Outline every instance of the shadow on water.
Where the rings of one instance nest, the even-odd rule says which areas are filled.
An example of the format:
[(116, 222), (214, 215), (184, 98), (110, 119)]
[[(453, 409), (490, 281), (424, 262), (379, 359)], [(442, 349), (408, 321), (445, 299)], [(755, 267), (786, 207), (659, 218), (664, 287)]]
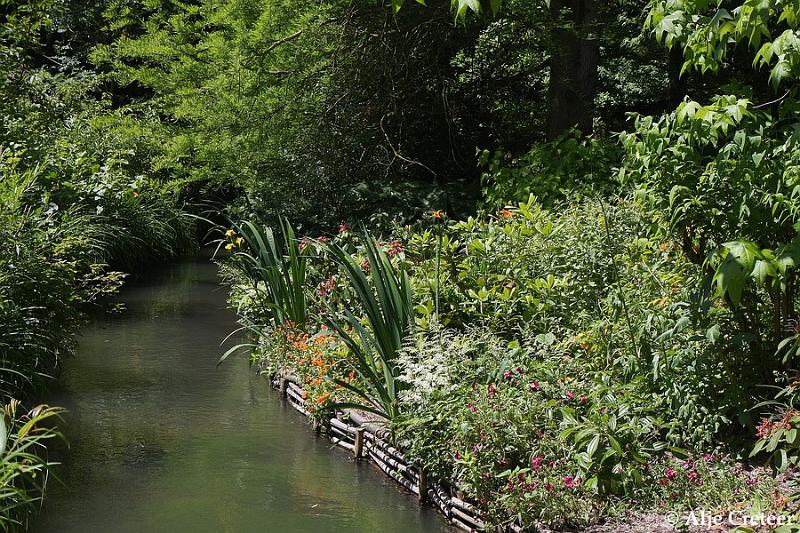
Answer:
[(217, 368), (220, 341), (236, 327), (235, 316), (226, 308), (225, 291), (218, 283), (216, 267), (205, 260), (174, 265), (126, 287), (121, 297), (127, 310), (119, 316), (98, 318), (83, 334), (77, 357), (66, 362), (57, 393), (48, 402), (68, 408), (65, 431), (71, 447), (56, 472), (62, 483), (51, 482), (45, 506), (33, 530), (39, 532), (283, 532), (374, 532), (449, 531), (444, 521), (432, 508), (419, 508), (412, 496), (404, 492), (369, 465), (355, 464), (345, 452), (331, 449), (330, 442), (316, 436), (302, 417), (284, 404), (241, 356)]

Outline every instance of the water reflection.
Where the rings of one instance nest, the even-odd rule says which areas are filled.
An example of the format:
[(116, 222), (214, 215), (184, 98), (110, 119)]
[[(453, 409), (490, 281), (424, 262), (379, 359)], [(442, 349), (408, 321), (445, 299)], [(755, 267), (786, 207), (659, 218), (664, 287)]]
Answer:
[(235, 326), (235, 317), (226, 308), (224, 290), (218, 287), (214, 265), (195, 262), (173, 266), (149, 280), (124, 289), (123, 298), (128, 310), (120, 316), (96, 321), (82, 336), (78, 357), (66, 363), (62, 379), (62, 391), (49, 401), (69, 408), (67, 432), (71, 447), (57, 473), (64, 485), (54, 484), (34, 531), (47, 532), (273, 532), (372, 532), (447, 531), (447, 525), (432, 509), (420, 509), (414, 500), (367, 464), (354, 465), (347, 453), (330, 449), (330, 442), (318, 438), (299, 415), (285, 405), (240, 358), (216, 368), (220, 342)]

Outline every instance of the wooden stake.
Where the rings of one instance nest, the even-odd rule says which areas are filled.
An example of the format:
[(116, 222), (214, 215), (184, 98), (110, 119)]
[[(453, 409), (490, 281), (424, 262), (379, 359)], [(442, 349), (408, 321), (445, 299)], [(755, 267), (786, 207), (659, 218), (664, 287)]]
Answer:
[(355, 458), (361, 458), (363, 454), (364, 432), (364, 428), (357, 428), (355, 433), (354, 446), (353, 450)]
[(285, 377), (281, 377), (280, 380), (280, 391), (281, 397), (286, 397), (287, 395), (288, 384), (289, 382)]
[(427, 478), (424, 469), (420, 466), (417, 467), (418, 479), (418, 486), (419, 488), (418, 499), (420, 503), (424, 502), (427, 498), (427, 489), (428, 491), (427, 482)]

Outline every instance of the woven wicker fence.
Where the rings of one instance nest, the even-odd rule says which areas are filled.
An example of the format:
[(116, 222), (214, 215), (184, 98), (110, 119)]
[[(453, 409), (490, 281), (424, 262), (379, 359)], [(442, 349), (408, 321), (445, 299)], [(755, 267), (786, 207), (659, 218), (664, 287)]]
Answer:
[[(484, 529), (479, 510), (471, 503), (467, 502), (452, 483), (438, 483), (427, 479), (423, 468), (407, 462), (402, 452), (389, 444), (389, 431), (381, 425), (370, 421), (352, 410), (336, 411), (336, 416), (322, 422), (328, 434), (334, 444), (351, 452), (356, 459), (368, 460), (406, 489), (416, 495), (420, 503), (429, 502), (437, 508), (455, 527), (465, 531), (480, 531)], [(301, 382), (292, 376), (275, 376), (271, 383), (278, 389), (291, 406), (306, 417), (310, 416), (305, 399)], [(519, 533), (524, 530), (516, 525), (512, 525), (507, 530)]]

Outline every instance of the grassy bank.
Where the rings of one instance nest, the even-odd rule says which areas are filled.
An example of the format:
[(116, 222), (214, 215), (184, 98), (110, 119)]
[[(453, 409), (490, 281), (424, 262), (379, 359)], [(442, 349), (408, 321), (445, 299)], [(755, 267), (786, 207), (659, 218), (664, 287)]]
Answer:
[(40, 167), (26, 168), (11, 153), (0, 153), (0, 325), (0, 395), (5, 406), (0, 452), (3, 458), (0, 474), (0, 524), (6, 529), (24, 529), (31, 513), (36, 510), (47, 480), (46, 446), (48, 441), (57, 436), (50, 423), (39, 425), (43, 420), (57, 415), (59, 410), (40, 406), (26, 415), (18, 404), (34, 405), (56, 376), (64, 359), (72, 355), (87, 306), (102, 305), (102, 297), (116, 291), (129, 272), (155, 261), (163, 262), (195, 246), (192, 225), (169, 197), (153, 191), (117, 188), (100, 199), (87, 200), (79, 195), (66, 195), (63, 182), (56, 187)]

